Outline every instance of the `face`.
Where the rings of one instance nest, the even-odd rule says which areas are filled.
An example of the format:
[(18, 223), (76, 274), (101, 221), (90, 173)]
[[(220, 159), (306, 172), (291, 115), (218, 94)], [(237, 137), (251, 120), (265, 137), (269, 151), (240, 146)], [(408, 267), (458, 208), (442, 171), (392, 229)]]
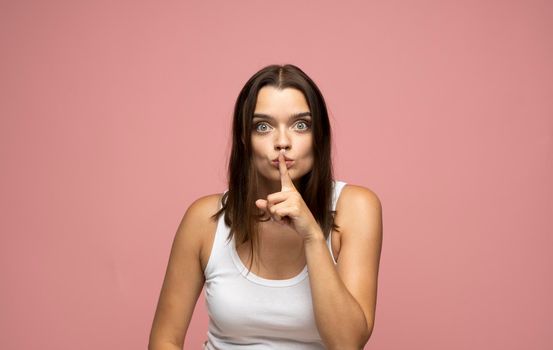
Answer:
[(292, 161), (286, 163), (291, 179), (295, 182), (312, 169), (314, 161), (312, 147), (312, 119), (306, 99), (300, 90), (292, 88), (286, 88), (281, 90), (271, 86), (265, 86), (259, 90), (253, 118), (251, 139), (253, 150), (253, 161), (262, 181), (265, 181), (267, 185), (280, 191), (280, 174), (278, 166), (278, 156), (281, 149), (285, 149), (285, 157)]

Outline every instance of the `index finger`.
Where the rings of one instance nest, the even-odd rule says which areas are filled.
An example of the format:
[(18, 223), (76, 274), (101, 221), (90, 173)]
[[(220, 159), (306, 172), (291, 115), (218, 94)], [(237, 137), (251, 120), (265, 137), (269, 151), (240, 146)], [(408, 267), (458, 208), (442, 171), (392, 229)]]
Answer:
[(281, 182), (281, 187), (282, 187), (281, 191), (289, 191), (295, 189), (295, 187), (289, 174), (284, 156), (284, 150), (281, 150), (280, 154), (279, 155), (279, 167)]

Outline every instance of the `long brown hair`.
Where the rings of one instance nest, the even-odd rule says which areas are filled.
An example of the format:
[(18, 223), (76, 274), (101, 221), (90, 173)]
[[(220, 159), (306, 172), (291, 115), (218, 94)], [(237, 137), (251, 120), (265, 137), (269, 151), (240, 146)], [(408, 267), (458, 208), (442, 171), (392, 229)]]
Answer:
[(253, 257), (259, 250), (258, 222), (262, 220), (263, 214), (255, 204), (255, 197), (258, 175), (253, 163), (251, 139), (253, 115), (259, 90), (265, 86), (272, 86), (279, 89), (294, 88), (303, 92), (312, 116), (313, 149), (314, 161), (312, 170), (301, 178), (298, 190), (320, 227), (326, 240), (332, 228), (338, 232), (338, 227), (334, 222), (336, 212), (332, 210), (333, 180), (333, 170), (331, 156), (331, 130), (325, 101), (320, 91), (311, 78), (295, 65), (286, 64), (284, 65), (270, 65), (261, 69), (248, 80), (240, 92), (235, 103), (232, 130), (232, 145), (228, 168), (228, 189), (221, 198), (222, 207), (211, 217), (216, 220), (224, 211), (224, 223), (231, 228), (227, 241), (235, 235), (235, 241), (240, 244), (250, 241), (250, 271), (253, 261)]

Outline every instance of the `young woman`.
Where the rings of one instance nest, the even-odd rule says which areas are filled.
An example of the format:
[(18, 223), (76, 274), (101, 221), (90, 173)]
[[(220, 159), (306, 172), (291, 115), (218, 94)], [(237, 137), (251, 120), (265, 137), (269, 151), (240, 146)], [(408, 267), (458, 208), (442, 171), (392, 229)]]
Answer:
[(186, 211), (175, 236), (149, 339), (149, 350), (182, 349), (185, 337), (198, 297), (204, 286), (210, 323), (203, 349), (362, 349), (370, 337), (374, 326), (378, 273), (382, 241), (382, 215), (381, 204), (376, 194), (369, 189), (333, 179), (331, 156), (331, 131), (324, 99), (314, 82), (300, 69), (293, 65), (269, 65), (251, 77), (240, 92), (234, 110), (232, 147), (228, 170), (228, 189), (222, 193), (204, 196), (194, 201)]

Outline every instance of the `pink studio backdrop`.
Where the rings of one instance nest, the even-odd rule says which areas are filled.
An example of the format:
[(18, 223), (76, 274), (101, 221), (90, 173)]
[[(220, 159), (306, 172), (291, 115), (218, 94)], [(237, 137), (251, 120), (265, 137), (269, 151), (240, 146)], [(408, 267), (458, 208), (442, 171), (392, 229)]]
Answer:
[[(383, 204), (384, 235), (375, 330), (365, 349), (504, 349), (553, 349), (553, 257), (553, 3), (549, 1), (428, 1), (309, 1), (78, 1), (3, 1), (0, 5), (0, 82), (1, 228), (0, 349), (145, 349), (175, 230), (187, 207), (200, 196), (224, 191), (232, 109), (240, 88), (255, 71), (270, 63), (294, 63), (306, 71), (320, 86), (329, 107), (334, 134), (334, 156), (337, 179), (375, 190)], [(208, 320), (202, 292), (187, 336), (185, 349), (199, 349), (206, 335)]]

